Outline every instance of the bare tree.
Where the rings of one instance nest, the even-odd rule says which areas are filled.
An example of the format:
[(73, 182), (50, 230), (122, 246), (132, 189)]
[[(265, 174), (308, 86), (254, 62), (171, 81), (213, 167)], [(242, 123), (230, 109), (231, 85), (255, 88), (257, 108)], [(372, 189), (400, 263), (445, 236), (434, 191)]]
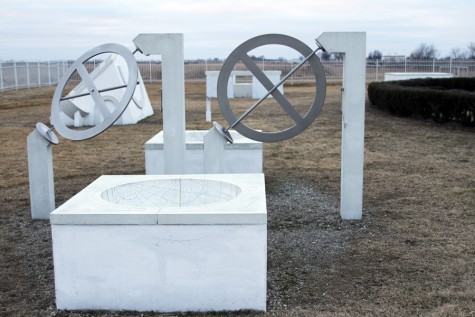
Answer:
[(382, 53), (378, 50), (374, 50), (374, 51), (369, 53), (367, 59), (370, 60), (381, 60), (382, 58)]
[(466, 59), (467, 57), (467, 52), (462, 50), (461, 48), (457, 47), (452, 49), (450, 54), (450, 58), (455, 59)]
[(475, 59), (475, 42), (471, 42), (468, 46), (467, 58), (471, 59)]
[(316, 54), (319, 56), (320, 60), (324, 61), (328, 61), (330, 58), (330, 53), (326, 52), (323, 52), (321, 51)]
[(339, 61), (343, 60), (343, 54), (341, 53), (331, 53), (330, 60), (335, 60)]
[(439, 53), (437, 49), (436, 49), (433, 44), (429, 45), (425, 43), (421, 43), (410, 55), (411, 60), (412, 59), (430, 59), (437, 58)]

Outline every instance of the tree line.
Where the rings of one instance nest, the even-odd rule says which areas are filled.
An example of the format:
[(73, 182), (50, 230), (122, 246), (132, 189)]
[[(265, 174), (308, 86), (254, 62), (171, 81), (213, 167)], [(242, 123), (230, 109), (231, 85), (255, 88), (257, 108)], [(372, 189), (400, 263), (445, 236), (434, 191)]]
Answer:
[[(440, 53), (436, 47), (432, 44), (421, 43), (417, 48), (413, 50), (409, 56), (409, 59), (419, 60), (420, 59), (439, 59)], [(467, 47), (463, 49), (458, 47), (451, 50), (450, 55), (441, 59), (475, 59), (475, 42), (471, 42)], [(374, 50), (368, 54), (367, 59), (370, 60), (381, 60), (383, 56), (382, 52), (378, 50)]]

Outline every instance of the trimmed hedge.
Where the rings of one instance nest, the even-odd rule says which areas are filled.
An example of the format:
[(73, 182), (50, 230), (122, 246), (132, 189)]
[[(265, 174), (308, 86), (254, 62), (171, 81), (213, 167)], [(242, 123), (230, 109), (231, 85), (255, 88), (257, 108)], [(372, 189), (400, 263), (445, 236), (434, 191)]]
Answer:
[(425, 118), (431, 117), (434, 121), (442, 123), (450, 121), (455, 121), (467, 126), (475, 126), (475, 78), (427, 78), (423, 79), (414, 79), (397, 81), (379, 82), (370, 83), (368, 87), (368, 96), (371, 104), (393, 114), (401, 116), (419, 116)]

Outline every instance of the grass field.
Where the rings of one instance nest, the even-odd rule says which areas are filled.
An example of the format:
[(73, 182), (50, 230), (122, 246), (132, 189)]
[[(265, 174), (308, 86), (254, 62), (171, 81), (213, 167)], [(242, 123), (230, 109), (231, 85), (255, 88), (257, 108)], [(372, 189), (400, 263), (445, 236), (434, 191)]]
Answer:
[[(341, 221), (339, 217), (341, 120), (339, 86), (329, 86), (324, 107), (319, 117), (304, 133), (290, 140), (264, 145), (264, 156), (268, 211), (268, 293), (267, 316), (475, 316), (475, 130), (451, 125), (438, 125), (430, 121), (394, 117), (366, 105), (364, 202), (363, 221)], [(1, 144), (0, 217), (0, 316), (153, 316), (157, 314), (126, 312), (77, 312), (57, 311), (55, 307), (50, 227), (48, 221), (32, 221), (30, 216), (26, 148), (26, 138), (37, 122), (47, 123), (54, 87), (0, 93), (0, 140)], [(136, 125), (113, 127), (93, 140), (74, 142), (60, 138), (60, 144), (53, 147), (57, 206), (65, 201), (102, 174), (144, 174), (144, 142), (163, 128), (159, 109), (159, 85), (146, 86), (157, 114)], [(186, 85), (187, 129), (209, 129), (211, 125), (204, 120), (205, 88), (201, 82)], [(295, 104), (310, 105), (312, 86), (285, 86), (285, 93)], [(281, 128), (286, 119), (262, 115), (249, 123), (266, 131)], [(214, 101), (214, 120), (225, 124)], [(252, 104), (251, 100), (240, 100), (236, 106), (241, 107)], [(251, 311), (231, 315), (255, 315)]]

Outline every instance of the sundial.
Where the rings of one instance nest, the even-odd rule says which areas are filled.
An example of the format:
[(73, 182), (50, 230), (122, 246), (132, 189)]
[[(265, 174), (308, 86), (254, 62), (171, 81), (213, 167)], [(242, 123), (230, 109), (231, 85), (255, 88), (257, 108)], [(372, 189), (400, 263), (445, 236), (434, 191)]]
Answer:
[[(133, 96), (136, 87), (138, 83), (138, 69), (137, 64), (132, 52), (124, 46), (117, 44), (105, 44), (96, 47), (88, 51), (78, 58), (67, 70), (59, 82), (52, 100), (51, 113), (51, 120), (52, 128), (48, 128), (44, 125), (38, 124), (37, 129), (41, 134), (51, 141), (53, 137), (52, 129), (56, 129), (62, 137), (72, 140), (84, 140), (89, 139), (101, 133), (111, 126), (120, 117), (127, 107)], [(128, 69), (128, 77), (125, 85), (113, 86), (99, 89), (90, 74), (85, 65), (90, 60), (99, 55), (108, 53), (120, 55), (125, 61)], [(63, 102), (86, 96), (90, 96), (98, 109), (102, 117), (102, 122), (84, 129), (73, 129), (67, 126), (63, 121), (61, 117), (61, 107)], [(70, 78), (77, 73), (88, 92), (74, 95), (65, 95), (64, 92), (68, 83)], [(109, 97), (101, 94), (106, 92), (120, 89), (124, 91), (121, 100), (114, 100), (114, 109), (110, 109), (106, 103)]]
[[(323, 47), (316, 40), (317, 48), (313, 50), (301, 41), (289, 36), (278, 34), (268, 34), (252, 38), (239, 45), (229, 56), (226, 60), (219, 74), (217, 88), (217, 96), (220, 108), (223, 115), (229, 124), (228, 128), (223, 128), (216, 121), (214, 124), (215, 128), (225, 137), (228, 142), (233, 143), (233, 140), (228, 130), (233, 128), (243, 135), (254, 140), (264, 142), (276, 142), (285, 140), (293, 137), (299, 134), (307, 128), (317, 117), (323, 105), (326, 91), (326, 81), (324, 71), (319, 59), (315, 53)], [(252, 50), (265, 45), (280, 45), (290, 47), (302, 55), (304, 59), (276, 84), (274, 85), (248, 54)], [(235, 65), (241, 61), (248, 69), (267, 90), (267, 93), (247, 109), (243, 114), (238, 117), (230, 104), (228, 97), (228, 82)], [(316, 85), (316, 90), (315, 97), (307, 112), (302, 116), (283, 94), (277, 89), (293, 74), (307, 62), (310, 64), (311, 71), (315, 79)], [(277, 132), (267, 132), (251, 128), (241, 122), (271, 94), (279, 105), (290, 118), (293, 123), (289, 127)]]
[[(325, 32), (316, 39), (317, 48), (313, 49), (297, 39), (285, 35), (270, 34), (254, 37), (238, 46), (228, 57), (221, 70), (217, 84), (217, 97), (221, 111), (228, 124), (225, 129), (217, 123), (207, 132), (204, 143), (205, 173), (216, 173), (213, 164), (219, 167), (223, 160), (224, 143), (234, 141), (229, 131), (231, 127), (247, 138), (262, 142), (277, 142), (289, 139), (301, 133), (313, 123), (322, 108), (326, 92), (326, 82), (323, 68), (316, 54), (318, 50), (343, 53), (344, 89), (342, 96), (342, 140), (341, 213), (343, 219), (361, 219), (364, 148), (364, 119), (366, 34), (362, 32)], [(72, 140), (85, 140), (93, 137), (104, 131), (120, 118), (133, 98), (139, 76), (137, 64), (132, 52), (125, 47), (117, 44), (105, 44), (91, 49), (74, 62), (59, 82), (53, 98), (51, 109), (51, 128), (39, 122), (35, 130), (27, 137), (32, 217), (41, 219), (49, 217), (49, 212), (55, 208), (51, 144), (58, 144), (58, 139), (52, 130), (56, 129), (64, 138)], [(134, 40), (137, 50), (146, 55), (157, 54), (162, 56), (162, 72), (163, 90), (163, 101), (166, 106), (163, 113), (164, 148), (164, 169), (166, 174), (183, 174), (185, 161), (184, 51), (182, 34), (139, 34)], [(255, 49), (266, 45), (281, 45), (297, 51), (304, 58), (275, 85), (248, 54)], [(232, 71), (238, 63), (244, 64), (267, 92), (256, 102), (243, 110), (232, 106), (228, 99), (228, 84)], [(303, 111), (300, 103), (287, 99), (279, 89), (303, 64), (315, 81), (315, 96), (308, 108)], [(118, 54), (127, 67), (127, 75), (118, 83), (105, 82), (99, 85), (92, 73), (88, 71), (87, 63), (101, 54)], [(77, 98), (92, 100), (99, 120), (89, 126), (73, 129), (61, 112)], [(273, 120), (277, 111), (280, 122), (270, 131), (249, 126), (256, 120), (244, 120), (253, 112), (252, 119)], [(72, 90), (67, 94), (68, 84), (77, 78), (81, 81), (82, 91)], [(274, 98), (271, 109), (264, 100), (270, 96)], [(114, 92), (119, 95), (112, 101), (106, 92)], [(75, 111), (73, 121), (81, 119)], [(270, 116), (261, 115), (265, 109)]]

